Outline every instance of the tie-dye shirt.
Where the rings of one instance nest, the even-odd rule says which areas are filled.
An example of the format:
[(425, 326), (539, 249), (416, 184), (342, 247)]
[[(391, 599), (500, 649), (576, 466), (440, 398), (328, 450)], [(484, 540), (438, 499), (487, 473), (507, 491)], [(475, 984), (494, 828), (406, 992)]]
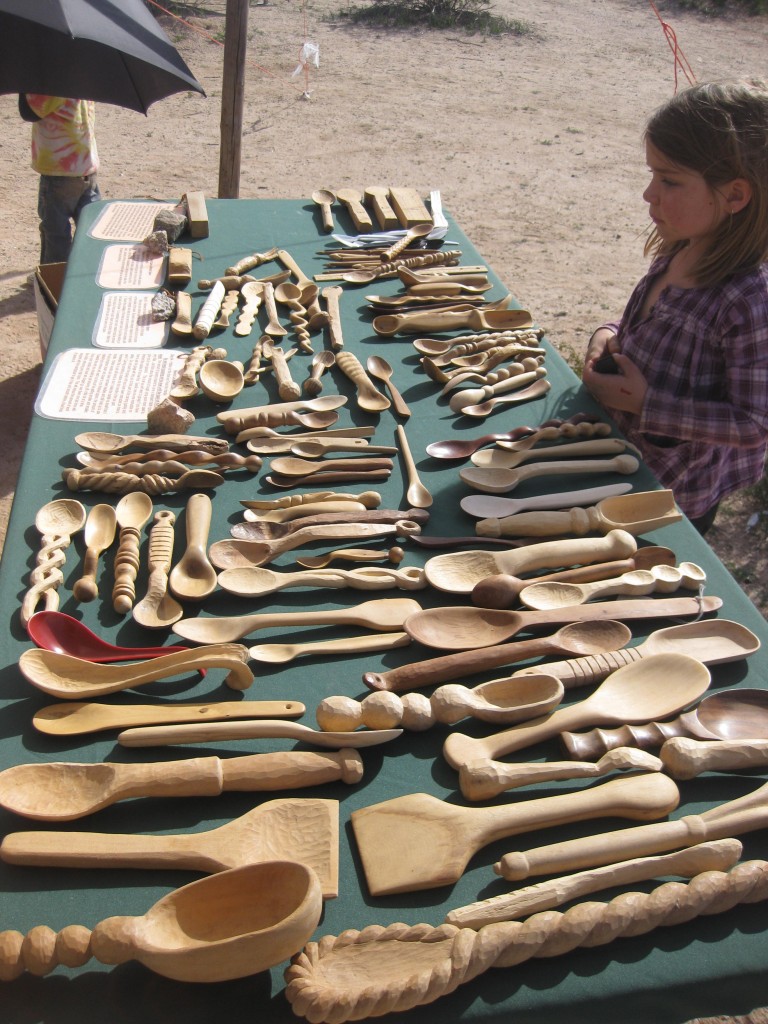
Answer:
[(79, 177), (96, 172), (99, 164), (95, 135), (95, 105), (92, 101), (33, 94), (26, 94), (28, 105), (42, 119), (32, 124), (32, 165), (35, 171), (42, 175)]

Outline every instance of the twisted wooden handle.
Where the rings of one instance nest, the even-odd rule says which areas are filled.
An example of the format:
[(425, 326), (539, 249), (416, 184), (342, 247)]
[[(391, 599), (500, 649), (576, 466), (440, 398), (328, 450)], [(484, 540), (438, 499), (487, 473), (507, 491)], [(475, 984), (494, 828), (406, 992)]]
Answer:
[(440, 926), (395, 924), (385, 928), (373, 925), (361, 931), (347, 930), (340, 937), (327, 936), (304, 947), (285, 972), (286, 996), (295, 1014), (314, 1022), (341, 1022), (402, 1011), (433, 1002), (493, 967), (511, 967), (534, 957), (553, 957), (578, 948), (604, 945), (620, 937), (642, 935), (657, 927), (685, 923), (698, 916), (720, 913), (742, 903), (755, 903), (768, 897), (768, 862), (752, 861), (739, 864), (728, 873), (707, 870), (688, 883), (666, 882), (649, 893), (631, 892), (619, 895), (606, 904), (585, 901), (564, 912), (544, 911), (521, 922), (492, 923), (476, 931), (451, 925)]

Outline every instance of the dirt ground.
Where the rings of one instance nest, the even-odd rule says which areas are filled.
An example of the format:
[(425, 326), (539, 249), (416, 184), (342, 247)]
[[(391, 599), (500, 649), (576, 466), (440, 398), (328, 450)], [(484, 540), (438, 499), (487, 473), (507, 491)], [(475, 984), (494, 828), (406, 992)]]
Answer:
[[(335, 16), (344, 0), (273, 0), (250, 8), (240, 195), (244, 197), (308, 198), (314, 188), (395, 184), (440, 190), (446, 207), (522, 304), (531, 310), (566, 357), (578, 358), (594, 326), (619, 312), (645, 265), (641, 243), (648, 216), (641, 195), (647, 177), (640, 137), (645, 115), (675, 92), (675, 70), (671, 49), (651, 4), (637, 0), (495, 0), (494, 12), (530, 24), (531, 35), (484, 38), (456, 32), (384, 32), (355, 27)], [(153, 105), (147, 117), (118, 107), (98, 107), (101, 191), (106, 198), (152, 197), (169, 199), (196, 188), (213, 197), (218, 192), (220, 107), (225, 0), (201, 0), (203, 13), (193, 19), (197, 32), (164, 15), (164, 26), (209, 96), (182, 94)], [(37, 261), (36, 176), (29, 166), (29, 127), (17, 115), (15, 96), (1, 96), (4, 130), (0, 144), (0, 216), (5, 227), (0, 238), (0, 311), (3, 345), (0, 396), (6, 440), (0, 471), (0, 542), (4, 533), (41, 366), (30, 274)], [(709, 19), (662, 5), (661, 9), (698, 81), (764, 73), (768, 17)], [(710, 536), (712, 545), (764, 614), (768, 613), (768, 568), (764, 542), (768, 529), (766, 485), (728, 502)], [(306, 39), (319, 45), (320, 65), (305, 77), (292, 75)]]

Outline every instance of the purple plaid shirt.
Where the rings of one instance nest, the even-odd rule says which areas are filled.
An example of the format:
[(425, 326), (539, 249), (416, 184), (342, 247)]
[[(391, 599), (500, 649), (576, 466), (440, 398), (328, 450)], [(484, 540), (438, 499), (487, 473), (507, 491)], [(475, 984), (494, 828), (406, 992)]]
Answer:
[(691, 519), (702, 515), (723, 497), (762, 478), (768, 444), (768, 264), (713, 287), (684, 289), (666, 286), (645, 320), (639, 313), (653, 280), (666, 269), (669, 256), (657, 258), (632, 294), (620, 322), (604, 325), (617, 331), (619, 347), (640, 368), (649, 385), (642, 412), (638, 415), (612, 410), (612, 415), (622, 432), (641, 449), (646, 464), (664, 486), (671, 488), (680, 507)]

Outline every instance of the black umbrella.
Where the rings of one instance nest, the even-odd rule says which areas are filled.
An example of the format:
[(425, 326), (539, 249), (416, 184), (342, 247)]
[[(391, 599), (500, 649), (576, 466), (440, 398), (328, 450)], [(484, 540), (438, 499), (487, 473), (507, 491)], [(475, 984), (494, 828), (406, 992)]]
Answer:
[(152, 15), (141, 0), (0, 0), (0, 93), (26, 92), (93, 100), (117, 105), (145, 113), (153, 102), (178, 92), (193, 90), (205, 95), (204, 91)]

